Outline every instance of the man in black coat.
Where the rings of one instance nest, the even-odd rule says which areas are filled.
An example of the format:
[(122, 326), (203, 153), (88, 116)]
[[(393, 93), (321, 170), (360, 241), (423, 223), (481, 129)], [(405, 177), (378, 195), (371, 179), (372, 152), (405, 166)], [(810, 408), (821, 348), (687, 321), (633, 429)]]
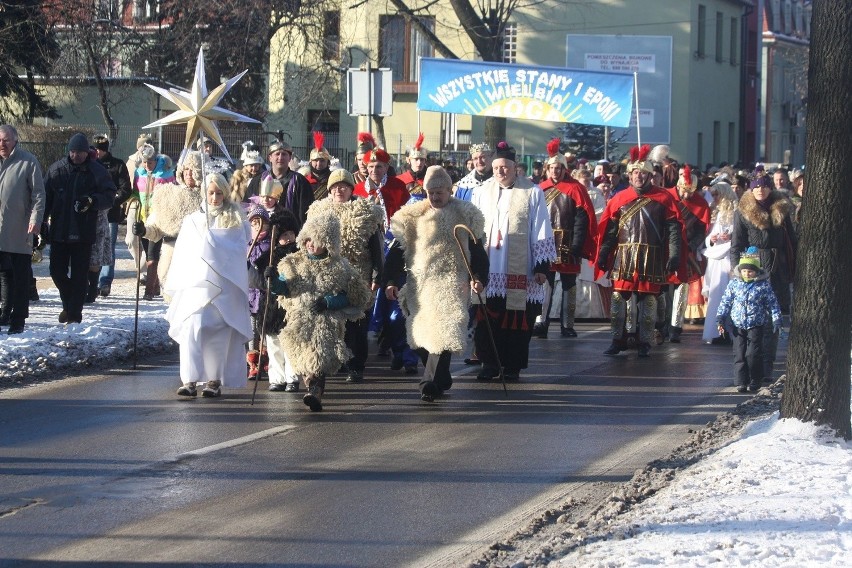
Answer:
[(113, 156), (110, 152), (110, 141), (106, 134), (100, 134), (95, 136), (93, 140), (98, 162), (106, 168), (116, 187), (116, 195), (112, 206), (108, 212), (108, 217), (112, 255), (112, 264), (102, 266), (97, 283), (99, 294), (103, 297), (109, 296), (114, 277), (115, 259), (115, 250), (117, 239), (119, 222), (124, 218), (123, 206), (132, 193), (129, 173), (125, 162)]
[(49, 241), (51, 246), (50, 259), (50, 274), (59, 291), (63, 309), (59, 316), (60, 323), (80, 323), (87, 290), (87, 276), (92, 245), (96, 237), (98, 211), (112, 207), (116, 191), (116, 187), (108, 172), (90, 153), (89, 142), (84, 134), (79, 133), (72, 135), (68, 145), (68, 155), (49, 166), (45, 181), (46, 199), (45, 217), (50, 219)]

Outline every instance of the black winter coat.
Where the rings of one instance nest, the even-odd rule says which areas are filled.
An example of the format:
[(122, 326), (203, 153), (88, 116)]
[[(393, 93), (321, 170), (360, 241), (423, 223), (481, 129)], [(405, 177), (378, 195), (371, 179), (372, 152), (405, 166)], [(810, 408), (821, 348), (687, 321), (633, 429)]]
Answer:
[[(112, 206), (117, 189), (105, 167), (89, 156), (81, 165), (74, 165), (67, 156), (56, 162), (49, 167), (45, 179), (46, 201), (45, 218), (50, 220), (49, 242), (76, 243), (95, 243), (98, 211), (108, 209)], [(74, 210), (75, 200), (91, 197), (93, 205), (86, 211), (80, 214)]]
[(118, 223), (124, 220), (122, 206), (132, 194), (132, 188), (129, 173), (125, 162), (109, 154), (103, 158), (98, 160), (107, 170), (117, 189), (113, 205), (108, 212), (108, 221), (111, 223)]

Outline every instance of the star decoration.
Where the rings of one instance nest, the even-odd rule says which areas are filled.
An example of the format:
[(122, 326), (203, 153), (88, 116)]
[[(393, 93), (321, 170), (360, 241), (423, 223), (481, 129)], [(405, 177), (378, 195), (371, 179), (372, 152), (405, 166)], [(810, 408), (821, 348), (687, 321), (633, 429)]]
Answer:
[(199, 132), (204, 133), (219, 146), (229, 161), (233, 161), (222, 139), (215, 121), (220, 120), (238, 122), (261, 123), (254, 119), (225, 109), (217, 105), (227, 93), (245, 74), (247, 70), (221, 84), (211, 92), (207, 91), (203, 53), (202, 47), (198, 55), (194, 78), (190, 91), (175, 89), (168, 90), (146, 83), (148, 87), (176, 105), (178, 109), (167, 116), (143, 127), (150, 128), (174, 124), (187, 124), (185, 148), (190, 148), (193, 140)]

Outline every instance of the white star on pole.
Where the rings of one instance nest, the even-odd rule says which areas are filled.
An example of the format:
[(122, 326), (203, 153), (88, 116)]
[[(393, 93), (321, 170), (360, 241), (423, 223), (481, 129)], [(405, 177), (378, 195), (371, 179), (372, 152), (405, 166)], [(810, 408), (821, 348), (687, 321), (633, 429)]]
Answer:
[(146, 83), (147, 86), (176, 105), (178, 109), (167, 116), (143, 127), (150, 128), (174, 124), (187, 123), (185, 148), (190, 148), (193, 140), (200, 131), (217, 143), (229, 161), (233, 161), (222, 139), (215, 121), (220, 120), (238, 122), (261, 123), (259, 121), (232, 111), (216, 106), (233, 86), (244, 76), (247, 70), (221, 84), (208, 94), (206, 83), (203, 48), (200, 48), (196, 65), (195, 74), (190, 91), (175, 89), (168, 90)]

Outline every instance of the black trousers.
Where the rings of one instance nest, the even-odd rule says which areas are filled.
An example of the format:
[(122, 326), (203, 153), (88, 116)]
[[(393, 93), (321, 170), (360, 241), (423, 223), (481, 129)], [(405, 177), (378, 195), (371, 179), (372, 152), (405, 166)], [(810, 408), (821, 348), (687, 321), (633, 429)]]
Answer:
[(9, 314), (10, 326), (23, 325), (29, 314), (29, 300), (32, 277), (31, 255), (18, 253), (0, 252), (0, 266), (5, 267), (1, 275), (2, 280), (3, 314)]
[(763, 353), (764, 327), (757, 327), (749, 329), (743, 329), (734, 327), (733, 333), (734, 366), (736, 386), (760, 386), (763, 379)]
[(367, 311), (364, 318), (354, 321), (347, 320), (345, 326), (345, 335), (344, 340), (347, 347), (352, 351), (353, 355), (347, 364), (348, 368), (352, 371), (363, 372), (369, 349), (368, 334), (370, 319), (372, 311)]
[(497, 352), (494, 351), (485, 321), (478, 321), (474, 336), (476, 352), (483, 364), (483, 371), (495, 374), (499, 373), (501, 362), (506, 372), (515, 373), (528, 367), (529, 347), (535, 319), (541, 312), (541, 304), (527, 303), (525, 311), (506, 311), (506, 298), (498, 297), (486, 298), (486, 306)]
[(443, 391), (449, 390), (452, 385), (452, 377), (450, 372), (451, 352), (445, 351), (438, 354), (429, 353), (426, 349), (418, 348), (416, 351), (424, 367), (424, 374), (419, 383), (421, 391), (427, 383), (434, 383), (437, 387)]
[(92, 245), (88, 243), (74, 243), (52, 242), (51, 247), (49, 268), (51, 277), (59, 292), (63, 307), (70, 321), (80, 320), (87, 291), (89, 263)]

